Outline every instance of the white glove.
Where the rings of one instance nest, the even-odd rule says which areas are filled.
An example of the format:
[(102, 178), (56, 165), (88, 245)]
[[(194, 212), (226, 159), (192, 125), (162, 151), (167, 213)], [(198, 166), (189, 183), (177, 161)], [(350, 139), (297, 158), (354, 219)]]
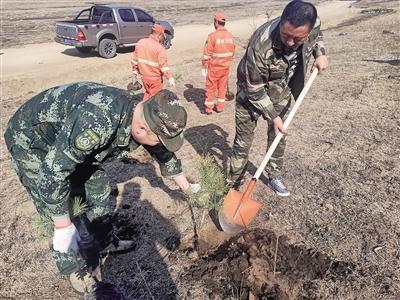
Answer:
[(54, 230), (53, 243), (53, 249), (62, 253), (66, 253), (70, 250), (78, 251), (78, 247), (79, 235), (76, 228), (73, 223), (67, 227), (61, 228), (55, 228)]
[(172, 78), (168, 79), (169, 85), (173, 87), (175, 87), (175, 80), (172, 76)]
[(208, 70), (207, 69), (203, 69), (201, 70), (202, 76), (206, 77), (208, 72)]
[(189, 188), (188, 192), (192, 193), (196, 193), (200, 191), (201, 187), (201, 185), (197, 183), (191, 183)]

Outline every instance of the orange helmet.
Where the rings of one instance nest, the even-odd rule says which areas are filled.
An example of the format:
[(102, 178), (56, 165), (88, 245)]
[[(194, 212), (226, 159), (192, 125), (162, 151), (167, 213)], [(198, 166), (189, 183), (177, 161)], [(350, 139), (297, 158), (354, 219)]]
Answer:
[(157, 24), (155, 24), (152, 26), (152, 30), (159, 33), (164, 33), (165, 29), (159, 24), (155, 23)]
[(214, 15), (214, 19), (217, 21), (224, 22), (226, 21), (226, 16), (223, 14), (225, 13), (219, 12)]

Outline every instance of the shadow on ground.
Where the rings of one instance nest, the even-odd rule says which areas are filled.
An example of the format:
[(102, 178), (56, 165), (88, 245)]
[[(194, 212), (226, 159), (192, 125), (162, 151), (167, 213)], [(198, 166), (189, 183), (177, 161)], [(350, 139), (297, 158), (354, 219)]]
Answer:
[(135, 183), (128, 183), (125, 186), (122, 196), (122, 202), (120, 207), (115, 216), (115, 222), (116, 232), (119, 237), (123, 239), (132, 239), (136, 244), (136, 249), (130, 253), (111, 256), (107, 258), (102, 268), (103, 280), (114, 284), (129, 299), (176, 299), (177, 290), (164, 259), (180, 245), (180, 234), (170, 221), (163, 217), (153, 206), (147, 199), (141, 199), (141, 190), (139, 185)]
[(189, 102), (193, 102), (198, 108), (201, 113), (205, 113), (204, 108), (205, 94), (205, 90), (202, 88), (196, 88), (191, 84), (185, 84), (186, 89), (183, 93), (185, 99)]
[(363, 59), (363, 61), (369, 62), (373, 62), (383, 64), (388, 64), (394, 66), (400, 66), (400, 59), (387, 60), (373, 59)]
[[(79, 51), (75, 48), (68, 48), (63, 51), (60, 53), (70, 56), (84, 58), (97, 57), (101, 58), (97, 52), (93, 50), (87, 53), (83, 53)], [(122, 47), (117, 49), (117, 55), (120, 54), (124, 54), (128, 53), (133, 52), (134, 48), (133, 46), (131, 47)]]
[(172, 189), (166, 185), (162, 177), (158, 176), (155, 165), (159, 165), (157, 163), (153, 164), (153, 159), (145, 150), (141, 152), (137, 150), (132, 154), (138, 157), (126, 157), (119, 161), (114, 161), (106, 165), (105, 168), (110, 178), (114, 193), (119, 193), (115, 187), (116, 183), (125, 182), (135, 177), (141, 177), (146, 179), (151, 187), (155, 189), (160, 189), (167, 194), (174, 200), (183, 201), (186, 199), (183, 193), (178, 189)]
[(189, 128), (185, 131), (185, 138), (192, 146), (199, 155), (209, 155), (215, 158), (215, 159), (225, 172), (227, 168), (227, 162), (230, 152), (230, 146), (228, 142), (228, 132), (223, 129), (219, 126), (215, 124), (208, 124), (206, 125), (196, 126)]
[[(231, 152), (231, 143), (228, 139), (229, 135), (227, 131), (215, 124), (206, 124), (208, 125), (195, 126), (185, 130), (185, 139), (190, 143), (197, 153), (202, 156), (207, 155), (214, 157), (216, 161), (223, 170), (225, 176), (229, 171), (229, 159)], [(246, 171), (252, 176), (256, 172), (257, 168), (249, 159)], [(261, 180), (265, 183), (267, 182), (266, 176), (261, 176)]]

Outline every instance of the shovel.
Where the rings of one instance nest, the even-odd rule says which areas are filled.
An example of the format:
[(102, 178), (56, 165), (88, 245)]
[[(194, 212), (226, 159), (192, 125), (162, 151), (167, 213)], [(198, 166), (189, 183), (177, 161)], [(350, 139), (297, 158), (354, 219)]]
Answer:
[(228, 82), (226, 95), (225, 97), (227, 101), (232, 101), (235, 97), (234, 93), (232, 91), (231, 92), (229, 88), (229, 84)]
[[(262, 162), (247, 187), (244, 193), (242, 193), (234, 189), (230, 189), (225, 199), (222, 207), (218, 214), (219, 216), (219, 222), (223, 231), (230, 233), (236, 233), (247, 228), (248, 226), (254, 219), (261, 207), (261, 203), (252, 198), (252, 192), (260, 176), (276, 148), (283, 136), (282, 132), (279, 132), (268, 150)], [(283, 125), (284, 129), (287, 129), (296, 112), (312, 84), (318, 73), (318, 69), (315, 68), (295, 103)]]

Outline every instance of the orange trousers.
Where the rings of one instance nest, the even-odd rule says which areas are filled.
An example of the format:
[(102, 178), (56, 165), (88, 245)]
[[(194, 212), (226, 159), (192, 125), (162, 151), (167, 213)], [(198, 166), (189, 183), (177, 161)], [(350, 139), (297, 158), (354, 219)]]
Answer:
[(143, 98), (143, 101), (145, 101), (159, 92), (163, 87), (163, 83), (161, 77), (156, 79), (152, 78), (151, 79), (143, 78), (142, 76), (142, 80), (145, 91)]
[(205, 103), (206, 111), (212, 111), (214, 107), (215, 103), (215, 95), (217, 91), (217, 111), (222, 111), (224, 107), (225, 98), (227, 90), (228, 79), (229, 73), (229, 69), (218, 70), (214, 70), (209, 67), (206, 79), (206, 96)]

